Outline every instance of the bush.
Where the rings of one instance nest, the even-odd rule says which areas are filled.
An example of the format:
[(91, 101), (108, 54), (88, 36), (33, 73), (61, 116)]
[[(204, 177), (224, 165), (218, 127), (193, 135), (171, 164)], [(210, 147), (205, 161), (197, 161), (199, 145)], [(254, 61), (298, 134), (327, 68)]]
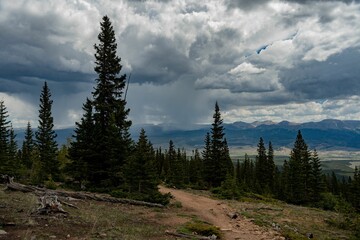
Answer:
[(195, 222), (189, 222), (184, 225), (185, 229), (191, 233), (196, 233), (197, 235), (206, 236), (210, 236), (214, 235), (221, 239), (221, 232), (219, 228), (214, 226), (207, 223), (202, 222), (198, 221), (193, 221)]
[(57, 187), (57, 185), (54, 181), (51, 176), (50, 176), (48, 180), (44, 182), (45, 187), (48, 189), (50, 189), (55, 190)]
[(114, 190), (110, 192), (110, 194), (111, 196), (119, 198), (126, 198), (141, 201), (149, 202), (154, 203), (158, 203), (164, 205), (165, 205), (169, 204), (171, 196), (171, 194), (170, 193), (164, 194), (164, 195), (157, 191), (155, 191), (151, 193), (144, 193), (132, 192), (134, 193), (125, 192), (122, 190)]
[(327, 192), (321, 194), (321, 201), (319, 203), (319, 207), (325, 210), (327, 210), (334, 211), (336, 206), (338, 205), (338, 200), (336, 196), (331, 193)]
[(229, 174), (225, 177), (227, 178), (222, 182), (221, 187), (219, 187), (211, 189), (211, 192), (216, 195), (220, 198), (227, 199), (239, 199), (241, 195), (240, 189), (237, 183), (235, 178)]

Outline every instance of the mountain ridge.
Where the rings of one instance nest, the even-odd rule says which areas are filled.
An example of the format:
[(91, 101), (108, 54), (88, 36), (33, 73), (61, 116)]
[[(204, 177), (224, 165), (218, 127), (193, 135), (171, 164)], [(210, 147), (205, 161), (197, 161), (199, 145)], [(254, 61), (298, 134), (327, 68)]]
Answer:
[[(260, 137), (266, 142), (271, 141), (274, 147), (292, 147), (296, 137), (297, 131), (301, 130), (304, 138), (310, 148), (333, 150), (360, 150), (360, 121), (356, 120), (347, 120), (325, 119), (317, 122), (311, 122), (297, 123), (286, 121), (277, 122), (267, 121), (258, 121), (251, 123), (239, 121), (231, 123), (224, 123), (224, 132), (230, 147), (240, 147), (247, 146), (256, 147)], [(178, 125), (166, 124), (135, 124), (130, 128), (130, 132), (133, 139), (136, 140), (140, 132), (141, 128), (144, 128), (148, 137), (155, 147), (162, 147), (167, 148), (169, 140), (173, 140), (174, 144), (178, 147), (191, 148), (202, 148), (206, 133), (210, 132), (211, 124), (194, 124), (187, 128), (182, 128)], [(74, 128), (67, 128), (63, 129), (56, 129), (55, 131), (58, 135), (57, 139), (59, 146), (66, 143), (68, 138), (72, 137)], [(24, 129), (16, 129), (17, 139), (20, 146), (24, 137)]]

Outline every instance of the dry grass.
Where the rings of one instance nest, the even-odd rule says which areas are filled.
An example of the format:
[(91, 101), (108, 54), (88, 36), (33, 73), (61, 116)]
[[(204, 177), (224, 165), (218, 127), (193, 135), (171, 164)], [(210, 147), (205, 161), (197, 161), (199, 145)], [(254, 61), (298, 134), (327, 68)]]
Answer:
[(251, 219), (256, 224), (270, 228), (277, 228), (284, 236), (288, 236), (292, 239), (306, 239), (306, 233), (312, 233), (315, 237), (315, 239), (323, 240), (336, 239), (354, 239), (353, 232), (335, 227), (328, 223), (330, 219), (336, 221), (342, 221), (345, 217), (343, 214), (312, 208), (297, 206), (279, 202), (270, 202), (272, 203), (257, 201), (253, 201), (239, 202), (231, 201), (231, 206), (244, 216)]
[[(166, 211), (166, 209), (160, 209), (126, 205), (122, 204), (116, 204), (91, 201), (77, 201), (71, 203), (79, 207), (78, 209), (62, 206), (70, 214), (66, 215), (61, 215), (41, 216), (33, 214), (38, 206), (37, 197), (30, 193), (11, 192), (0, 190), (0, 229), (5, 230), (8, 234), (4, 235), (0, 235), (0, 239), (49, 239), (53, 238), (60, 239), (122, 239), (126, 240), (151, 239), (173, 239), (165, 234), (165, 230), (172, 228), (176, 230), (177, 226), (170, 226), (166, 223), (167, 219), (171, 217)], [(0, 185), (0, 189), (4, 189), (4, 185)]]

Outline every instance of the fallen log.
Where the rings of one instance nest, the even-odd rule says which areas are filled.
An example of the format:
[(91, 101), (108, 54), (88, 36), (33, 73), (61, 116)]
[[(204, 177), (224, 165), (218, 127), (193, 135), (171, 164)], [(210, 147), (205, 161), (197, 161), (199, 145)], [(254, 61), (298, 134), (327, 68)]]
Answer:
[(166, 230), (165, 232), (166, 234), (171, 235), (177, 237), (189, 239), (206, 240), (214, 240), (218, 239), (217, 236), (213, 235), (208, 237), (204, 236), (195, 235), (193, 234), (189, 234), (173, 232)]
[(161, 204), (128, 199), (111, 197), (104, 194), (99, 194), (84, 192), (75, 192), (60, 190), (53, 190), (32, 186), (25, 185), (14, 182), (6, 184), (8, 190), (20, 191), (25, 192), (33, 192), (38, 196), (42, 196), (46, 194), (52, 195), (56, 195), (59, 197), (72, 198), (86, 200), (91, 200), (107, 202), (114, 203), (121, 203), (125, 204), (142, 206), (153, 207), (163, 208), (165, 206)]

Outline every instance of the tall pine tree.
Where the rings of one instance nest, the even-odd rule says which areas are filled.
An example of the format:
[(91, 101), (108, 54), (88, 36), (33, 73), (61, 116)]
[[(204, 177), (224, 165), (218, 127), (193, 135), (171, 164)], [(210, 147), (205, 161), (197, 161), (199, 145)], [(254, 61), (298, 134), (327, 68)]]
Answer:
[(310, 182), (311, 169), (310, 160), (310, 156), (307, 145), (304, 140), (302, 136), (301, 131), (299, 129), (294, 146), (292, 150), (289, 161), (289, 169), (287, 182), (288, 188), (286, 193), (285, 193), (288, 201), (297, 204), (301, 204), (306, 203), (309, 199)]
[(210, 187), (218, 187), (222, 184), (220, 183), (225, 180), (227, 174), (233, 175), (234, 171), (234, 167), (229, 154), (229, 151), (225, 137), (224, 129), (219, 106), (217, 102), (215, 104), (215, 111), (213, 115), (214, 122), (212, 124), (211, 133), (206, 135), (205, 144), (205, 148), (203, 153), (204, 167), (204, 175), (205, 179)]
[(52, 103), (50, 90), (48, 87), (47, 82), (45, 82), (40, 96), (39, 115), (39, 123), (38, 128), (35, 135), (37, 140), (35, 141), (39, 156), (39, 162), (41, 166), (38, 178), (39, 181), (43, 181), (51, 178), (58, 181), (59, 175), (59, 163), (57, 160), (57, 144), (56, 140), (55, 140), (57, 136), (53, 128), (54, 127), (52, 113)]
[(97, 155), (95, 160), (97, 161), (92, 183), (101, 187), (114, 187), (119, 186), (122, 182), (121, 176), (122, 174), (122, 168), (126, 158), (129, 154), (131, 143), (129, 132), (129, 128), (132, 122), (126, 119), (130, 110), (126, 108), (126, 102), (123, 96), (123, 92), (126, 82), (126, 75), (119, 76), (122, 66), (120, 63), (121, 59), (116, 55), (117, 47), (114, 29), (110, 20), (107, 16), (103, 16), (101, 24), (101, 31), (98, 36), (99, 44), (94, 44), (95, 52), (96, 65), (94, 69), (98, 76), (93, 94), (94, 118), (95, 124), (94, 128), (95, 132), (94, 138)]

